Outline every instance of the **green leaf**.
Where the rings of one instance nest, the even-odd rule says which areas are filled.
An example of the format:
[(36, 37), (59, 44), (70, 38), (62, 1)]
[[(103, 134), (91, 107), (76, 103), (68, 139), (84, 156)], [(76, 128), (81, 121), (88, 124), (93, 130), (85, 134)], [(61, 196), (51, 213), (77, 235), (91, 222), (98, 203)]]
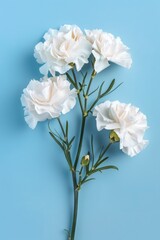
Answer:
[(108, 88), (107, 91), (107, 92), (111, 92), (110, 91), (113, 87), (115, 83), (115, 79), (114, 78), (111, 82), (111, 83)]
[(111, 91), (108, 93), (112, 93), (113, 92), (120, 87), (123, 83), (124, 82), (121, 83)]
[(53, 133), (54, 132), (49, 132), (49, 133), (54, 140), (62, 149), (63, 150), (64, 150), (63, 146), (60, 142), (55, 136)]
[(102, 89), (105, 82), (106, 81), (103, 81), (99, 89), (98, 95), (98, 99), (101, 95)]
[(96, 163), (94, 166), (96, 168), (107, 160), (109, 157), (106, 157)]
[[(66, 144), (66, 142), (60, 135), (57, 131), (57, 130), (54, 131), (57, 133), (54, 133), (55, 138), (56, 137), (64, 143)], [(53, 133), (53, 132), (52, 131), (52, 133)]]
[(105, 167), (98, 168), (92, 171), (91, 170), (91, 174), (96, 172), (105, 170), (112, 169), (118, 170), (118, 168), (117, 167), (112, 165), (107, 165), (109, 166), (103, 166)]
[(89, 94), (87, 95), (89, 96), (96, 92), (99, 88), (98, 86), (95, 90), (94, 90)]
[[(114, 87), (112, 85), (112, 88), (110, 88), (109, 92), (108, 89), (102, 94), (101, 93), (101, 98), (109, 94), (110, 94), (120, 87), (123, 83), (120, 83), (119, 85), (112, 90), (110, 90)], [(111, 84), (112, 84), (112, 83), (111, 82)], [(114, 84), (113, 83), (113, 85), (114, 85)]]
[(75, 138), (75, 135), (69, 142), (69, 143), (70, 148)]
[(66, 137), (68, 140), (68, 121), (66, 121)]
[(63, 126), (59, 117), (57, 119), (59, 124), (64, 137), (65, 137), (65, 132)]
[(115, 79), (113, 79), (110, 84), (106, 91), (102, 94), (101, 95), (100, 97), (102, 97), (109, 93), (113, 87), (115, 83)]
[(83, 183), (90, 182), (88, 181), (95, 180), (95, 178), (94, 178), (90, 178), (86, 179)]
[(72, 85), (76, 88), (77, 88), (76, 84), (68, 73), (66, 73), (67, 77), (70, 82), (71, 84), (72, 82)]

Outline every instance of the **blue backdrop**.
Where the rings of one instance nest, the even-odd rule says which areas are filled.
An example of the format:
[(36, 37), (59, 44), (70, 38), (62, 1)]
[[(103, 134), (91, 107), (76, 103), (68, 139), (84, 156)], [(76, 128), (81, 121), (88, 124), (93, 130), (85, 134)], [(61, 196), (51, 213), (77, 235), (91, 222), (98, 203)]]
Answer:
[[(83, 28), (99, 28), (120, 36), (125, 43), (130, 47), (133, 60), (131, 71), (115, 66), (100, 74), (97, 81), (106, 78), (110, 80), (115, 77), (118, 83), (124, 81), (123, 86), (111, 95), (110, 99), (135, 104), (148, 116), (148, 123), (150, 127), (145, 137), (151, 141), (147, 149), (134, 158), (130, 158), (122, 153), (113, 157), (112, 161), (119, 167), (119, 171), (109, 171), (103, 174), (96, 174), (96, 181), (87, 184), (82, 190), (80, 196), (80, 205), (76, 240), (136, 240), (143, 240), (160, 239), (159, 225), (160, 221), (160, 162), (159, 151), (160, 121), (159, 92), (160, 82), (159, 78), (160, 72), (160, 30), (159, 26), (160, 18), (160, 4), (158, 0), (138, 1), (113, 1), (101, 0), (97, 1), (85, 0), (77, 1), (47, 0), (43, 1), (33, 0), (22, 1), (18, 0), (1, 0), (0, 17), (1, 34), (0, 41), (0, 76), (1, 80), (0, 89), (0, 240), (62, 240), (67, 238), (64, 228), (68, 228), (70, 221), (70, 213), (72, 205), (71, 178), (62, 154), (59, 149), (53, 142), (48, 133), (46, 123), (40, 123), (34, 131), (28, 128), (24, 121), (22, 108), (20, 102), (20, 96), (23, 89), (32, 78), (39, 78), (38, 65), (33, 57), (33, 50), (36, 43), (40, 41), (44, 33), (50, 27), (56, 28), (66, 23), (71, 24), (76, 24)], [(73, 132), (78, 125), (72, 119)], [(73, 118), (73, 112), (65, 116), (69, 119)], [(104, 131), (100, 136), (105, 139)], [(92, 129), (96, 127), (94, 120)]]

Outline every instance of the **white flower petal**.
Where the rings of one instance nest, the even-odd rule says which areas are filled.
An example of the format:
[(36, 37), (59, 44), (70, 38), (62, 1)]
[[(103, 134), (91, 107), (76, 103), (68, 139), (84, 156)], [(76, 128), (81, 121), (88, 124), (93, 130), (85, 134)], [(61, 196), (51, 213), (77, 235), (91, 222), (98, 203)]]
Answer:
[(149, 141), (145, 140), (143, 140), (143, 141), (139, 143), (134, 146), (128, 147), (123, 147), (122, 150), (124, 153), (132, 157), (133, 157), (139, 153), (146, 148), (149, 143)]
[(130, 54), (128, 53), (129, 49), (127, 46), (125, 46), (119, 37), (115, 38), (112, 34), (104, 32), (100, 29), (100, 30), (95, 29), (97, 30), (85, 30), (86, 35), (88, 40), (89, 40), (92, 45), (92, 52), (95, 58), (95, 67), (97, 72), (99, 72), (109, 66), (109, 62), (113, 62), (124, 67), (129, 68), (131, 67), (132, 61)]
[(76, 65), (77, 71), (80, 71), (84, 64), (88, 63), (88, 59), (91, 53), (92, 49), (90, 42), (86, 39), (86, 37), (78, 26), (74, 25), (63, 25), (59, 30), (51, 29), (44, 35), (44, 43), (41, 42), (37, 44), (35, 48), (34, 55), (38, 62), (45, 65), (40, 69), (40, 70), (42, 74), (47, 75), (49, 71), (52, 75), (55, 71), (61, 73), (59, 74), (63, 74), (65, 73), (71, 68), (70, 63), (74, 63)]
[(33, 129), (34, 129), (39, 121), (44, 121), (47, 119), (55, 118), (59, 116), (60, 116), (62, 112), (64, 114), (68, 112), (75, 106), (76, 102), (76, 90), (74, 89), (70, 90), (70, 83), (66, 80), (66, 76), (62, 75), (59, 75), (61, 76), (49, 78), (45, 77), (39, 81), (35, 80), (31, 80), (26, 89), (23, 90), (23, 93), (21, 97), (21, 102), (24, 109), (25, 120), (29, 126)]
[(148, 128), (147, 123), (147, 119), (145, 115), (139, 111), (139, 109), (129, 104), (120, 103), (119, 101), (115, 101), (111, 102), (107, 101), (95, 107), (93, 114), (96, 118), (97, 129), (100, 131), (101, 129), (113, 130), (116, 132), (120, 139), (120, 148), (124, 152), (130, 156), (134, 156), (144, 149), (148, 143), (148, 141), (144, 140), (144, 134), (147, 128)]
[(98, 73), (105, 69), (106, 68), (110, 65), (107, 59), (102, 56), (102, 55), (97, 52), (93, 50), (92, 52), (95, 58), (95, 63), (94, 67), (96, 72)]
[(30, 114), (30, 115), (25, 116), (25, 120), (28, 125), (31, 129), (34, 129), (36, 127), (37, 123), (37, 121), (35, 117)]
[(39, 68), (41, 74), (42, 74), (46, 76), (47, 76), (48, 72), (48, 64), (47, 63), (43, 65)]

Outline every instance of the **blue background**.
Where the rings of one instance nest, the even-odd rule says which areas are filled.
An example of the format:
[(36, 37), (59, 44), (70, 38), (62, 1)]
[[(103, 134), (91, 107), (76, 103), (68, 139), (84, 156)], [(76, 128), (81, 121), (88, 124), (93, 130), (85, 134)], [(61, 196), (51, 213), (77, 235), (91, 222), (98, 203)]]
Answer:
[[(20, 96), (23, 89), (31, 79), (40, 77), (38, 65), (33, 57), (33, 51), (35, 44), (40, 41), (44, 33), (50, 27), (56, 28), (66, 23), (78, 25), (82, 28), (99, 28), (120, 36), (125, 43), (131, 48), (133, 63), (131, 70), (127, 70), (117, 66), (111, 67), (99, 75), (95, 82), (116, 77), (117, 83), (124, 82), (121, 88), (111, 95), (110, 99), (133, 104), (139, 107), (148, 117), (149, 129), (145, 137), (151, 141), (147, 149), (134, 158), (130, 158), (122, 153), (114, 155), (110, 161), (119, 167), (119, 171), (109, 171), (103, 174), (96, 174), (96, 181), (87, 184), (81, 191), (79, 213), (76, 240), (106, 240), (141, 240), (160, 239), (160, 156), (159, 152), (160, 120), (160, 96), (159, 92), (160, 82), (159, 78), (160, 72), (160, 30), (159, 26), (160, 18), (160, 4), (157, 0), (147, 1), (112, 1), (102, 0), (96, 1), (86, 0), (76, 1), (30, 0), (26, 1), (16, 0), (1, 0), (0, 15), (1, 36), (0, 41), (0, 76), (1, 80), (0, 89), (0, 240), (62, 240), (67, 238), (64, 228), (68, 228), (70, 223), (70, 214), (72, 205), (71, 178), (62, 154), (49, 136), (46, 123), (38, 124), (37, 128), (33, 131), (24, 123), (23, 112), (20, 102)], [(71, 120), (73, 133), (78, 128), (77, 123), (78, 115), (73, 119), (74, 114), (72, 112), (65, 117)], [(96, 140), (104, 142), (106, 137), (103, 131)], [(91, 130), (95, 128), (95, 121), (92, 119)]]

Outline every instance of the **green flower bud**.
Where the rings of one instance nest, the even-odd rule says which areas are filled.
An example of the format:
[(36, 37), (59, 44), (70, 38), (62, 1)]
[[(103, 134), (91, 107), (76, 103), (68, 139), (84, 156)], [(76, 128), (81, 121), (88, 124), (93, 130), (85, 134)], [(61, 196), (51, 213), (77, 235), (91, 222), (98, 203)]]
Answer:
[(118, 136), (114, 130), (113, 129), (110, 133), (109, 137), (112, 143), (115, 142), (119, 142), (120, 140), (119, 136)]
[(82, 157), (81, 164), (83, 166), (87, 166), (89, 164), (90, 160), (90, 156), (88, 155), (86, 155)]

